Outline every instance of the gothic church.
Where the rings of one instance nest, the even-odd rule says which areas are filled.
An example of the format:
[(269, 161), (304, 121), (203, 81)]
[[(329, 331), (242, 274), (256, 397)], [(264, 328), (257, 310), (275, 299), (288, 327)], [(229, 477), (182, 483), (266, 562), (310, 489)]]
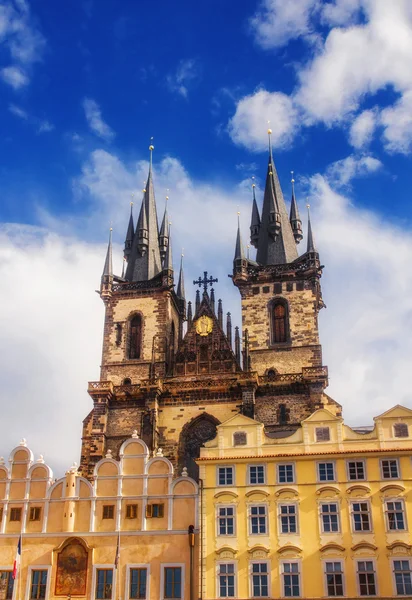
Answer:
[(297, 246), (302, 239), (302, 225), (293, 188), (290, 210), (288, 214), (269, 143), (269, 158), (262, 206), (260, 211), (253, 188), (251, 227), (251, 243), (257, 250), (256, 261), (245, 256), (239, 227), (236, 240), (232, 279), (240, 294), (242, 317), (242, 334), (236, 326), (233, 336), (230, 313), (224, 318), (221, 300), (215, 302), (212, 278), (205, 273), (198, 283), (204, 291), (197, 291), (195, 305), (186, 301), (182, 262), (176, 287), (172, 260), (172, 245), (166, 209), (159, 229), (151, 161), (137, 224), (130, 213), (124, 249), (125, 267), (121, 277), (113, 274), (111, 236), (109, 242), (99, 293), (105, 305), (104, 332), (100, 380), (89, 384), (88, 390), (94, 405), (83, 424), (81, 472), (91, 479), (95, 465), (110, 451), (115, 459), (123, 442), (135, 431), (154, 453), (160, 448), (180, 472), (186, 466), (190, 475), (198, 478), (196, 459), (202, 444), (216, 436), (216, 426), (239, 412), (264, 423), (266, 434), (277, 438), (289, 435), (301, 422), (318, 408), (324, 407), (339, 416), (342, 408), (325, 393), (328, 382), (327, 367), (322, 365), (322, 352), (318, 330), (318, 314), (323, 305), (320, 281), (322, 270), (308, 217), (307, 250), (299, 256)]

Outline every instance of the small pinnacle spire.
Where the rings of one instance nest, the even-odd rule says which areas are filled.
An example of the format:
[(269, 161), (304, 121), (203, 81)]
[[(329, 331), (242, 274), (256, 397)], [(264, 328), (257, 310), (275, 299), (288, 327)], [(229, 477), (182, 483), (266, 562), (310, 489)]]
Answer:
[(210, 301), (210, 305), (213, 312), (215, 312), (215, 295), (214, 288), (211, 288)]
[(308, 202), (307, 206), (308, 214), (308, 226), (307, 247), (307, 252), (316, 252), (316, 248), (314, 240), (314, 238), (312, 230), (310, 214), (310, 205)]
[(238, 224), (236, 241), (235, 252), (234, 261), (240, 260), (244, 260), (245, 257), (244, 254), (243, 246), (241, 237), (240, 226), (240, 214), (239, 210), (237, 214), (238, 216)]
[(164, 214), (161, 225), (159, 235), (159, 248), (162, 261), (165, 258), (169, 241), (170, 236), (169, 229), (169, 219), (167, 209), (168, 200), (168, 196), (166, 196), (166, 200)]
[(130, 214), (127, 231), (124, 247), (124, 257), (127, 258), (130, 256), (135, 230), (134, 231), (133, 208), (133, 200), (134, 194), (132, 194), (132, 200), (130, 203)]
[(226, 336), (230, 346), (232, 349), (232, 330), (231, 313), (229, 312), (227, 313), (226, 330)]
[(196, 290), (195, 310), (196, 315), (200, 307), (200, 290)]
[(102, 276), (105, 277), (112, 277), (113, 275), (112, 260), (112, 228), (110, 227), (109, 239), (104, 268)]
[(192, 313), (192, 303), (190, 300), (188, 303), (187, 319), (188, 323), (188, 329), (191, 325), (192, 321), (193, 318)]
[(295, 241), (297, 244), (301, 241), (303, 237), (302, 232), (302, 223), (300, 217), (295, 195), (294, 183), (295, 183), (294, 177), (294, 173), (295, 172), (291, 171), (292, 179), (291, 177), (292, 193), (290, 213), (290, 218), (289, 218)]
[(169, 221), (168, 225), (169, 239), (168, 243), (165, 257), (164, 262), (164, 269), (166, 269), (173, 272), (172, 248), (170, 233), (171, 228), (171, 224)]
[(254, 178), (253, 176), (252, 191), (253, 195), (252, 206), (252, 212), (250, 230), (251, 233), (250, 238), (250, 242), (253, 246), (257, 248), (258, 244), (259, 235), (259, 231), (261, 226), (261, 220), (257, 203), (256, 199)]
[(122, 271), (121, 278), (124, 279), (125, 273), (126, 258), (125, 257), (123, 258)]
[(220, 298), (218, 301), (218, 321), (219, 325), (223, 331), (223, 312), (222, 301)]
[(180, 267), (178, 283), (177, 290), (177, 297), (184, 300), (185, 298), (184, 274), (183, 267), (183, 261), (184, 255), (183, 250), (182, 248)]
[(240, 339), (239, 328), (237, 325), (235, 328), (235, 353), (236, 359), (240, 366)]

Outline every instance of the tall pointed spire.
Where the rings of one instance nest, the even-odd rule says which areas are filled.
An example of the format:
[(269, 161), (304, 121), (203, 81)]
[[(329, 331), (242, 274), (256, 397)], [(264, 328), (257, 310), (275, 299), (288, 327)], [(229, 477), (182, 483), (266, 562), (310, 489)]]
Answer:
[[(125, 240), (124, 249), (124, 256), (127, 260), (130, 255), (134, 236), (134, 232), (133, 209), (133, 201), (131, 201), (130, 206), (130, 214), (127, 231)], [(132, 196), (133, 198), (133, 193)]]
[[(152, 172), (152, 154), (155, 146), (149, 145), (150, 156), (149, 171), (143, 199), (141, 211), (139, 216), (140, 228), (138, 223), (134, 237), (125, 277), (127, 281), (147, 281), (153, 279), (161, 270), (161, 261), (159, 245), (159, 234), (157, 214)], [(137, 235), (140, 231), (142, 235)], [(144, 235), (146, 231), (148, 235)]]
[(257, 254), (256, 258), (257, 262), (263, 265), (282, 264), (293, 262), (298, 256), (295, 242), (280, 184), (272, 154), (271, 137), (271, 129), (268, 130), (269, 140), (269, 156), (261, 220), (257, 249)]
[(177, 292), (176, 292), (179, 299), (185, 300), (185, 293), (184, 278), (183, 263), (183, 259), (184, 255), (182, 250), (180, 266), (179, 277), (178, 281)]
[(258, 244), (259, 234), (261, 224), (261, 220), (256, 200), (255, 188), (256, 188), (254, 181), (253, 180), (252, 187), (253, 197), (252, 208), (252, 212), (250, 230), (251, 234), (250, 238), (250, 242), (253, 246), (257, 248)]
[(166, 200), (164, 213), (159, 233), (159, 246), (161, 259), (164, 260), (166, 254), (170, 236), (169, 231), (169, 219), (167, 211), (168, 196), (166, 196)]
[[(164, 261), (164, 269), (173, 272), (173, 268), (172, 251), (171, 237), (169, 237), (168, 245), (167, 246), (166, 253)], [(171, 224), (172, 223), (168, 223), (168, 230), (170, 233)]]
[(290, 223), (293, 233), (295, 241), (297, 244), (301, 241), (303, 237), (302, 232), (302, 221), (301, 221), (297, 204), (295, 194), (294, 183), (295, 183), (293, 170), (291, 173), (292, 177), (291, 179), (292, 191), (291, 205), (290, 214)]
[(245, 257), (243, 247), (240, 228), (240, 212), (238, 212), (238, 224), (236, 242), (234, 260), (244, 260)]
[(102, 277), (112, 277), (113, 275), (112, 258), (112, 228), (110, 228), (109, 239), (107, 251), (104, 266)]
[(314, 240), (314, 238), (312, 230), (310, 214), (310, 206), (311, 205), (307, 204), (308, 216), (308, 223), (307, 248), (307, 252), (317, 252)]

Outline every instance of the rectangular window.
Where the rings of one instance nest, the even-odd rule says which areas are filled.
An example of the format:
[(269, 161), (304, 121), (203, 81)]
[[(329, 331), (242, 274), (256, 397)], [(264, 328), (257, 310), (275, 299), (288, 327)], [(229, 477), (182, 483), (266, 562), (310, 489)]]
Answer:
[(4, 598), (4, 600), (12, 600), (13, 594), (14, 580), (12, 576), (12, 571), (0, 571), (0, 593), (2, 592), (1, 598)]
[(358, 561), (357, 566), (357, 573), (359, 589), (360, 596), (376, 596), (376, 576), (373, 561)]
[(3, 516), (3, 507), (0, 507), (0, 523), (1, 523)]
[(330, 441), (330, 431), (329, 427), (317, 427), (316, 430), (316, 441), (319, 442), (326, 441)]
[(279, 506), (280, 514), (280, 531), (282, 534), (297, 533), (297, 508), (295, 504), (285, 504)]
[(323, 503), (320, 508), (321, 510), (321, 529), (323, 533), (339, 532), (339, 518), (338, 507), (337, 503)]
[(146, 506), (146, 517), (149, 518), (160, 518), (164, 517), (164, 505), (163, 503), (161, 504), (150, 504)]
[(359, 480), (365, 480), (365, 466), (364, 461), (348, 461), (347, 465), (348, 471), (348, 478), (350, 481)]
[(114, 505), (103, 505), (103, 511), (102, 518), (105, 519), (113, 519), (114, 517)]
[(300, 581), (299, 562), (284, 562), (282, 565), (282, 579), (283, 597), (300, 597)]
[(235, 595), (235, 567), (234, 563), (220, 563), (219, 566), (218, 576), (218, 580), (219, 598), (233, 598)]
[(326, 582), (327, 596), (332, 597), (343, 596), (343, 578), (342, 563), (339, 561), (328, 562), (325, 562), (325, 572)]
[(40, 521), (41, 515), (41, 508), (39, 507), (31, 507), (30, 509), (30, 513), (29, 517), (30, 521)]
[(250, 506), (250, 534), (267, 534), (267, 509), (266, 505), (260, 505), (256, 506)]
[(269, 596), (268, 577), (268, 565), (265, 561), (261, 563), (252, 563), (251, 574), (251, 578), (252, 596), (256, 598), (267, 597)]
[(265, 484), (265, 467), (262, 465), (253, 466), (249, 466), (249, 484), (252, 485), (261, 484)]
[(182, 567), (164, 567), (164, 598), (173, 599), (180, 599), (182, 596)]
[(321, 462), (323, 463), (318, 463), (318, 479), (320, 482), (331, 481), (335, 481), (335, 466), (333, 462)]
[(394, 437), (401, 438), (409, 437), (408, 429), (408, 425), (405, 423), (396, 423), (394, 426)]
[(47, 570), (32, 570), (31, 575), (30, 598), (31, 600), (36, 599), (46, 599), (47, 577)]
[(233, 444), (234, 446), (247, 445), (247, 436), (246, 432), (235, 432), (233, 435)]
[(233, 485), (234, 483), (234, 467), (218, 467), (218, 485), (221, 486)]
[(144, 599), (146, 598), (147, 580), (147, 568), (130, 568), (130, 582), (129, 597), (131, 600)]
[(279, 484), (288, 483), (295, 483), (294, 468), (293, 462), (288, 464), (277, 464), (277, 481)]
[(10, 521), (20, 521), (21, 519), (21, 508), (11, 508), (10, 513)]
[(412, 576), (410, 564), (410, 560), (394, 560), (393, 563), (394, 577), (397, 595), (412, 595)]
[(386, 501), (386, 505), (387, 525), (388, 531), (402, 531), (406, 529), (405, 522), (405, 517), (404, 504), (402, 500), (397, 501)]
[(127, 504), (126, 507), (126, 518), (129, 519), (133, 519), (137, 518), (137, 504)]
[(96, 583), (95, 598), (101, 600), (109, 600), (112, 598), (113, 576), (113, 569), (96, 569)]
[(370, 507), (368, 502), (352, 502), (352, 512), (353, 532), (366, 532), (372, 530), (371, 523)]
[(218, 535), (234, 535), (234, 512), (235, 510), (233, 506), (228, 507), (218, 507)]
[(389, 459), (387, 460), (382, 460), (381, 463), (382, 475), (383, 479), (399, 479), (399, 470), (398, 459)]

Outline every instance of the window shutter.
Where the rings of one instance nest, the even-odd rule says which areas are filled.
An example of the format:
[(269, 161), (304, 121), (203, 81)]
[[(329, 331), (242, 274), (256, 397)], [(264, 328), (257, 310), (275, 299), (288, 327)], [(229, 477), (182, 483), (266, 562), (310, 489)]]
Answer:
[(146, 504), (146, 518), (151, 518), (152, 516), (152, 505), (148, 504), (147, 506)]

